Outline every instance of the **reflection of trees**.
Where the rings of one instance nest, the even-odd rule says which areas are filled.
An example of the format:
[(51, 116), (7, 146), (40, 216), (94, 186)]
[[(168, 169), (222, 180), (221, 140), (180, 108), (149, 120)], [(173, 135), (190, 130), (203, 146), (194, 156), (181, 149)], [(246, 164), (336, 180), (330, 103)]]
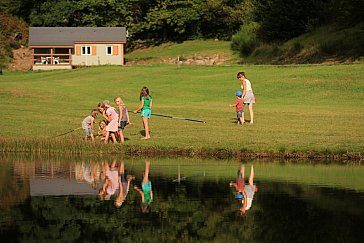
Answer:
[[(269, 183), (264, 186), (265, 194), (258, 194), (258, 198), (260, 206), (264, 215), (257, 214), (256, 223), (265, 234), (259, 234), (259, 242), (268, 242), (272, 241), (283, 242), (301, 241), (308, 242), (359, 242), (364, 235), (360, 227), (364, 224), (362, 216), (363, 211), (363, 207), (357, 195), (340, 190), (332, 193), (332, 196), (329, 201), (327, 190), (335, 190), (324, 188), (319, 188), (281, 183)], [(343, 201), (346, 201), (346, 211), (343, 207)], [(270, 195), (269, 191), (274, 192), (274, 195)]]
[(0, 166), (0, 210), (8, 208), (13, 204), (20, 201), (24, 200), (25, 198), (29, 196), (29, 176), (19, 177), (13, 178), (12, 176), (14, 172), (13, 171), (21, 167), (22, 171), (29, 169), (27, 168), (29, 167), (25, 164), (18, 165), (9, 163), (1, 163)]
[[(228, 229), (232, 229), (230, 219), (236, 209), (236, 205), (232, 205), (227, 196), (222, 194), (218, 202), (210, 199), (215, 196), (203, 198), (189, 198), (188, 190), (205, 190), (204, 186), (188, 185), (179, 185), (169, 184), (155, 189), (155, 200), (152, 207), (152, 212), (148, 215), (143, 215), (140, 210), (135, 192), (130, 192), (130, 197), (120, 209), (115, 208), (112, 201), (99, 201), (95, 198), (55, 197), (32, 197), (25, 202), (25, 207), (17, 207), (12, 210), (17, 213), (14, 227), (20, 234), (5, 236), (22, 241), (52, 240), (61, 239), (68, 242), (81, 238), (85, 241), (124, 241), (140, 241), (140, 239), (147, 239), (152, 242), (161, 239), (166, 241), (179, 240), (211, 240), (217, 237), (224, 239), (230, 238)], [(224, 224), (226, 229), (221, 228)], [(232, 239), (237, 238), (233, 235)]]
[[(336, 211), (332, 208), (324, 208), (325, 201), (320, 201), (323, 197), (321, 189), (310, 191), (301, 186), (278, 183), (261, 184), (260, 189), (256, 196), (251, 210), (243, 217), (237, 216), (239, 205), (234, 199), (226, 183), (220, 183), (207, 181), (186, 181), (179, 185), (171, 183), (154, 183), (153, 188), (155, 196), (151, 213), (147, 215), (141, 213), (139, 198), (135, 190), (130, 192), (124, 205), (118, 209), (114, 208), (113, 201), (100, 201), (96, 198), (68, 197), (34, 197), (27, 199), (23, 205), (16, 206), (6, 214), (13, 220), (8, 222), (10, 226), (3, 230), (0, 235), (1, 239), (15, 241), (38, 241), (60, 240), (68, 242), (81, 240), (87, 242), (107, 241), (112, 242), (139, 242), (143, 240), (148, 242), (175, 241), (258, 242), (290, 242), (294, 241), (313, 242), (321, 241), (336, 242), (356, 242), (362, 234), (360, 226), (363, 221), (360, 214), (353, 213), (350, 218), (342, 211)], [(305, 200), (309, 193), (315, 194), (317, 203)], [(358, 202), (354, 195), (344, 195), (354, 201)], [(6, 213), (2, 212), (1, 217)]]

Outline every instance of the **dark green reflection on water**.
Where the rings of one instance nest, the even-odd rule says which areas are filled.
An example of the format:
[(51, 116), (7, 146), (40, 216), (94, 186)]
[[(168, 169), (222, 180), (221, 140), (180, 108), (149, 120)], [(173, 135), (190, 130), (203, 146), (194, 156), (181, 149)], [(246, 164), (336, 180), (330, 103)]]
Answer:
[[(363, 165), (330, 165), (302, 163), (298, 164), (284, 163), (267, 163), (253, 162), (255, 167), (255, 182), (259, 185), (259, 190), (254, 197), (252, 207), (244, 217), (240, 217), (238, 212), (240, 204), (234, 197), (234, 192), (228, 185), (231, 180), (235, 180), (236, 171), (240, 163), (220, 161), (151, 160), (150, 179), (152, 183), (154, 197), (150, 213), (144, 215), (141, 211), (140, 197), (135, 190), (130, 190), (125, 202), (119, 209), (114, 206), (113, 197), (107, 201), (100, 201), (92, 184), (85, 181), (78, 169), (87, 166), (90, 161), (50, 160), (45, 161), (8, 158), (0, 162), (1, 238), (3, 242), (32, 241), (38, 242), (53, 240), (95, 242), (117, 242), (194, 241), (257, 242), (361, 242), (364, 235), (362, 231), (364, 208), (364, 194), (361, 186), (354, 183), (362, 181)], [(136, 176), (135, 184), (140, 185), (145, 162), (141, 160), (125, 160), (125, 168), (127, 172)], [(247, 165), (246, 178), (249, 171)], [(101, 180), (98, 187), (102, 185)]]

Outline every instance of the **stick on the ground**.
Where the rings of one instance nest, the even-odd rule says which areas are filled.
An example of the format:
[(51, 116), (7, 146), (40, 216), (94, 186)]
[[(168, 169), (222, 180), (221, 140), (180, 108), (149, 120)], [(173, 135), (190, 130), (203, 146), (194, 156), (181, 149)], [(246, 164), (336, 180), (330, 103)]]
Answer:
[(75, 129), (69, 131), (55, 136), (56, 137), (62, 136), (75, 131), (80, 129), (83, 127), (79, 127)]
[(203, 123), (207, 123), (206, 121), (194, 119), (189, 118), (185, 118), (173, 116), (160, 114), (152, 113), (152, 116), (158, 116), (168, 118), (174, 119), (185, 120), (195, 122)]

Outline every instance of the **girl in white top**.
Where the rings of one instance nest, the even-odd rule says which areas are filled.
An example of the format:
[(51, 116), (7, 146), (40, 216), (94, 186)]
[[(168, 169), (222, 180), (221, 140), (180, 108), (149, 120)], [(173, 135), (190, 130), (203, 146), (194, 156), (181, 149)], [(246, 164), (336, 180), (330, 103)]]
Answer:
[[(238, 72), (237, 74), (237, 78), (242, 82), (241, 87), (243, 91), (242, 97), (243, 97), (245, 105), (246, 104), (248, 104), (250, 116), (250, 124), (253, 124), (254, 122), (254, 118), (253, 105), (255, 102), (254, 94), (252, 88), (250, 80), (247, 79), (245, 73), (246, 72)], [(244, 122), (244, 112), (242, 118)]]

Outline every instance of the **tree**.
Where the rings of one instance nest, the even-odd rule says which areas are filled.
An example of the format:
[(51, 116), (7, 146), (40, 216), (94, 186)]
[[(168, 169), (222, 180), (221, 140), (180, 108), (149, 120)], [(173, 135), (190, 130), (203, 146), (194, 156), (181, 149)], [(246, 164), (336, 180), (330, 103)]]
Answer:
[(147, 37), (152, 38), (158, 39), (162, 41), (171, 40), (183, 40), (196, 34), (197, 31), (196, 26), (198, 25), (198, 21), (200, 17), (199, 12), (199, 6), (196, 2), (192, 1), (185, 0), (179, 1), (163, 0), (158, 2), (158, 3), (154, 8), (150, 9), (145, 18), (143, 28), (145, 33)]
[(34, 26), (60, 27), (67, 26), (77, 26), (77, 23), (74, 18), (74, 14), (76, 10), (75, 5), (73, 2), (66, 0), (61, 0), (55, 2), (51, 1), (47, 1), (43, 3), (37, 8), (32, 9), (29, 17), (31, 25)]
[(243, 12), (244, 1), (234, 0), (236, 1), (228, 0), (208, 0), (202, 2), (201, 14), (201, 18), (199, 22), (199, 28), (202, 36), (208, 38), (215, 38), (230, 39), (231, 36), (238, 31), (243, 22), (244, 17)]
[(321, 12), (323, 11), (321, 7), (320, 1), (312, 0), (300, 1), (302, 0), (256, 0), (255, 19), (260, 24), (260, 28), (257, 34), (258, 39), (268, 42), (278, 42), (285, 41), (302, 34), (308, 31), (308, 24), (312, 22), (313, 19), (317, 19)]

